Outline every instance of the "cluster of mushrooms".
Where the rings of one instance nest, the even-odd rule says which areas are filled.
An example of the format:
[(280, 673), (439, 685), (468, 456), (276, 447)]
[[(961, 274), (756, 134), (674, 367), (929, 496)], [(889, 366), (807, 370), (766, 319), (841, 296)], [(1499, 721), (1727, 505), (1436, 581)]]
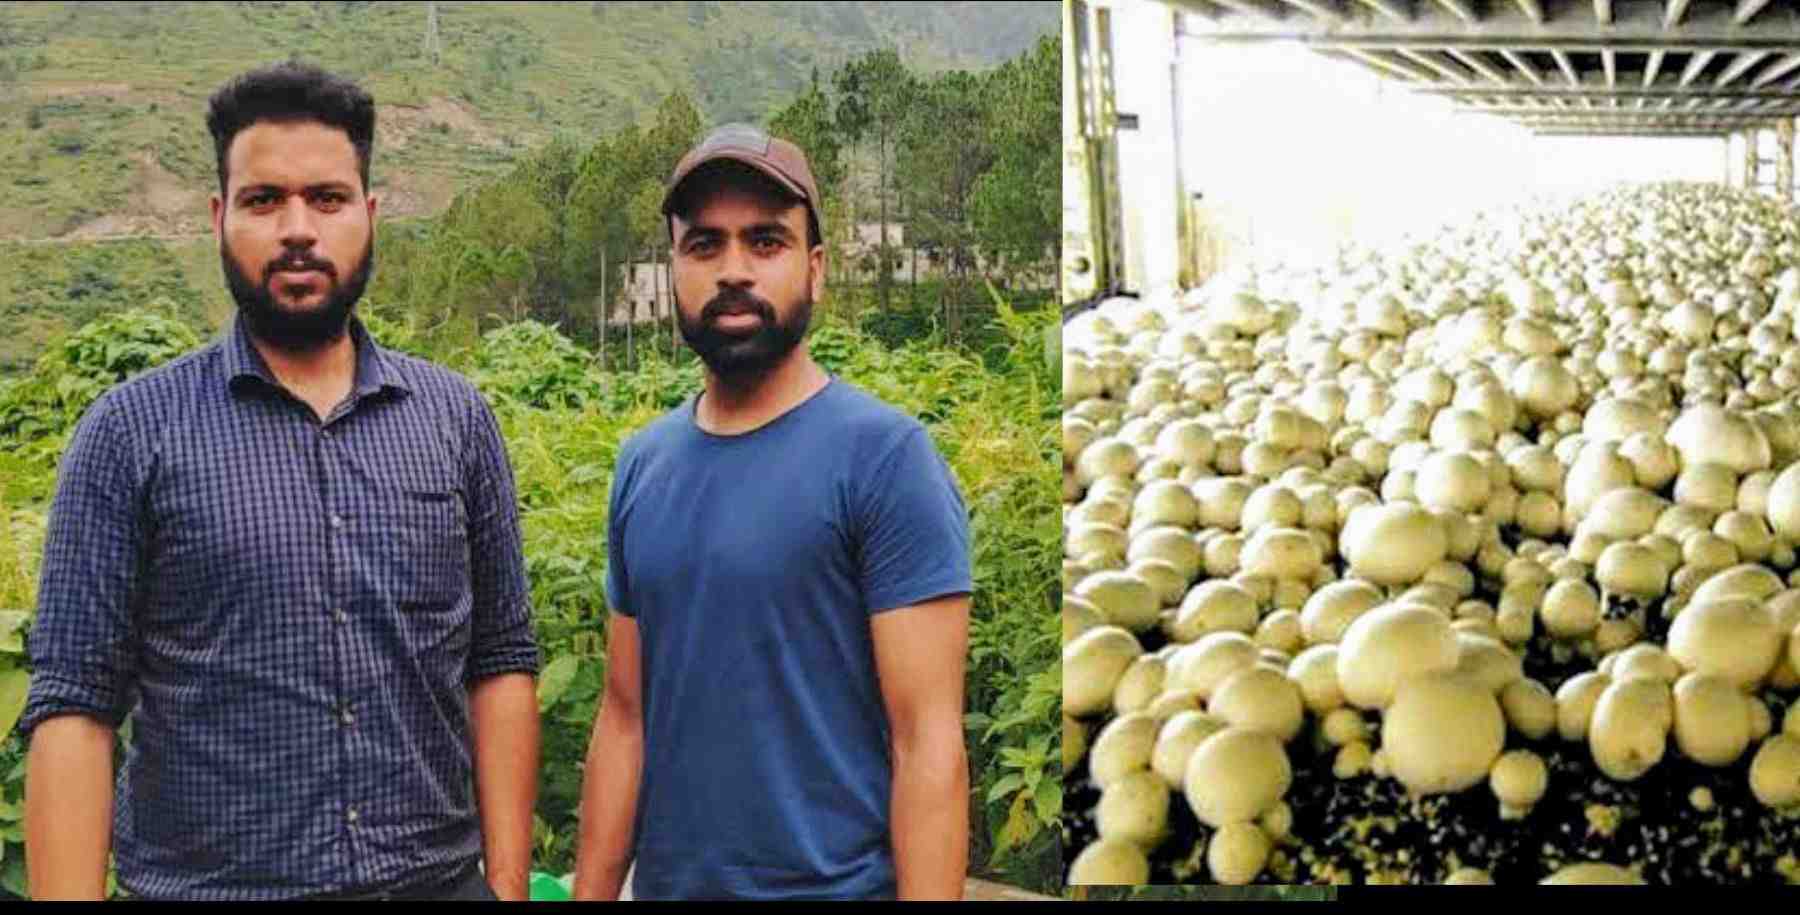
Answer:
[[(1389, 783), (1411, 800), (1485, 792), (1499, 821), (1528, 824), (1545, 793), (1562, 791), (1544, 748), (1578, 749), (1598, 778), (1624, 784), (1676, 763), (1733, 772), (1771, 817), (1792, 816), (1800, 796), (1800, 703), (1778, 712), (1800, 687), (1800, 215), (1765, 196), (1709, 185), (1662, 184), (1619, 188), (1558, 206), (1521, 206), (1381, 250), (1347, 245), (1322, 263), (1245, 262), (1192, 289), (1105, 300), (1064, 328), (1063, 754), (1066, 774), (1098, 799), (1070, 810), (1091, 828), (1070, 850), (1070, 884), (1145, 884), (1179, 817), (1197, 824), (1185, 879), (1199, 883), (1288, 882), (1297, 860), (1298, 775)], [(1542, 862), (1533, 878), (1554, 883), (1645, 882), (1640, 861), (1571, 859)], [(1490, 873), (1452, 860), (1424, 879), (1491, 883)]]

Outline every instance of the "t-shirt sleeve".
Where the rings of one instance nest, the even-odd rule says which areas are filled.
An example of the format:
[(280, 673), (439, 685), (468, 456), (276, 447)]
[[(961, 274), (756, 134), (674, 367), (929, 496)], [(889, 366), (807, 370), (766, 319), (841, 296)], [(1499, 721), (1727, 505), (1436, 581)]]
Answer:
[(859, 502), (860, 582), (869, 612), (876, 613), (947, 595), (972, 591), (968, 514), (953, 475), (923, 427), (915, 424), (861, 481)]
[(624, 556), (622, 504), (625, 478), (627, 474), (630, 460), (627, 450), (622, 447), (615, 465), (615, 471), (611, 482), (605, 539), (606, 547), (605, 598), (611, 610), (623, 616), (636, 617), (630, 602)]

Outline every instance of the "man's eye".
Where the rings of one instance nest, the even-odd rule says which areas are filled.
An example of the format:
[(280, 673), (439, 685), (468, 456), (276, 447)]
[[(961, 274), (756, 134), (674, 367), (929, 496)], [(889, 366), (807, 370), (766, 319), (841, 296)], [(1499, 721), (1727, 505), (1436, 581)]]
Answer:
[(779, 239), (772, 236), (766, 236), (753, 239), (752, 245), (755, 250), (766, 253), (775, 251), (780, 249), (782, 245)]
[(275, 203), (276, 199), (274, 194), (267, 192), (260, 192), (247, 198), (246, 203), (251, 206), (266, 206)]

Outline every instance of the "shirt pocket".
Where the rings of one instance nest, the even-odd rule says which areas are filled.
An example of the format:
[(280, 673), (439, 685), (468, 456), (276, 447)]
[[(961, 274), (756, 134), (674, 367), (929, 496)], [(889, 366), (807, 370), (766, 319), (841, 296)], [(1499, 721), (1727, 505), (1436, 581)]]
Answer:
[(444, 612), (456, 606), (469, 590), (469, 546), (466, 508), (461, 491), (427, 484), (410, 483), (389, 487), (380, 500), (373, 549), (392, 558), (388, 584), (395, 603), (405, 612)]

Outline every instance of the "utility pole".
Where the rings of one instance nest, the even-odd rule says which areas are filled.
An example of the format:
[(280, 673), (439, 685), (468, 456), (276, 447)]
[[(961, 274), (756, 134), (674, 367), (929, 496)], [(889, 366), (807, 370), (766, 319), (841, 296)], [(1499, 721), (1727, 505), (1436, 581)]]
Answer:
[(424, 54), (430, 58), (433, 65), (438, 65), (441, 61), (441, 44), (439, 33), (437, 6), (436, 2), (427, 2), (427, 21), (424, 42)]

